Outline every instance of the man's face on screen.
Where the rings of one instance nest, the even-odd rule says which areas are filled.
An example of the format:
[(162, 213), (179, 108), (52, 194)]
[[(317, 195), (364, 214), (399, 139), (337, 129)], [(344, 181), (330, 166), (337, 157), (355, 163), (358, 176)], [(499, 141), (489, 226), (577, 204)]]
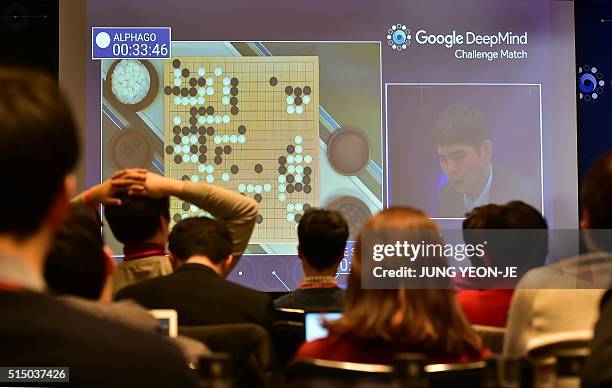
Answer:
[(448, 178), (450, 183), (458, 192), (477, 195), (481, 192), (488, 176), (489, 169), (490, 155), (487, 151), (485, 142), (482, 146), (476, 148), (472, 145), (464, 144), (442, 145), (437, 147), (437, 150), (441, 167)]

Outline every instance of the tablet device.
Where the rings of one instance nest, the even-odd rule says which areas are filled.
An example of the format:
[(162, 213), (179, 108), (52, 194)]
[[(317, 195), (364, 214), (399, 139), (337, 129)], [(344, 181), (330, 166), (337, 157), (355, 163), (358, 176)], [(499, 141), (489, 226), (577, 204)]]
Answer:
[(153, 309), (148, 312), (159, 321), (159, 330), (162, 334), (173, 338), (178, 336), (178, 320), (177, 311), (173, 309)]
[(334, 312), (306, 312), (305, 317), (305, 336), (306, 341), (312, 341), (317, 339), (327, 337), (328, 331), (323, 325), (323, 321), (332, 321), (341, 318), (342, 313), (338, 311)]

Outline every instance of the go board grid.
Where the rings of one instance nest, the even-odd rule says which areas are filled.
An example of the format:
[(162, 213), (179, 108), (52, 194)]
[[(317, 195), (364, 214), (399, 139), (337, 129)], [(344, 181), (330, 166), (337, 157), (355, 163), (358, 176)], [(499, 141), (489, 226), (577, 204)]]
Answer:
[[(318, 178), (319, 111), (318, 90), (318, 57), (176, 57), (165, 62), (164, 86), (174, 86), (174, 60), (180, 60), (180, 70), (187, 68), (190, 74), (186, 77), (180, 76), (182, 89), (192, 77), (199, 78), (198, 70), (201, 66), (207, 71), (203, 78), (213, 77), (214, 94), (205, 96), (206, 102), (202, 105), (175, 105), (174, 95), (164, 95), (164, 119), (165, 147), (174, 146), (173, 120), (177, 115), (181, 120), (180, 127), (189, 126), (190, 109), (211, 106), (215, 109), (213, 116), (229, 115), (231, 121), (227, 123), (197, 123), (197, 127), (213, 127), (215, 131), (213, 136), (206, 135), (206, 165), (215, 166), (212, 174), (199, 171), (200, 161), (175, 163), (176, 151), (164, 153), (166, 176), (176, 179), (195, 176), (198, 181), (205, 182), (209, 174), (215, 178), (212, 184), (238, 192), (239, 183), (254, 188), (270, 184), (272, 190), (259, 192), (243, 190), (251, 198), (260, 193), (259, 211), (264, 220), (255, 227), (251, 243), (293, 243), (297, 241), (296, 222), (288, 220), (287, 204), (292, 203), (308, 204), (313, 207), (318, 206), (319, 195)], [(286, 201), (280, 202), (279, 197), (279, 156), (288, 157), (287, 145), (296, 146), (295, 140), (296, 134), (302, 137), (303, 156), (310, 155), (312, 162), (300, 164), (311, 167), (312, 172), (309, 176), (311, 192), (307, 194), (304, 190), (288, 193), (285, 189)], [(287, 94), (284, 89), (288, 86), (303, 88), (308, 85), (311, 89), (309, 104), (302, 103), (303, 113), (288, 114)], [(237, 78), (238, 113), (232, 116), (231, 104), (223, 105), (223, 81), (224, 77)], [(182, 202), (174, 197), (171, 201), (171, 217), (177, 214), (181, 217), (203, 215), (201, 209), (183, 211)], [(215, 144), (215, 136), (239, 136), (238, 128), (242, 125), (246, 126), (245, 143), (233, 142)], [(233, 148), (229, 154), (223, 153), (221, 165), (214, 164), (215, 148), (227, 146)], [(194, 135), (198, 138), (197, 148), (201, 134), (188, 133), (190, 148)], [(255, 173), (255, 164), (262, 164), (262, 173)], [(221, 68), (223, 73), (217, 77), (214, 73), (214, 68)], [(273, 87), (270, 82), (271, 77), (277, 77), (278, 83)], [(222, 181), (222, 173), (229, 173), (229, 181)], [(240, 170), (234, 175), (230, 169), (235, 164)], [(181, 142), (185, 138), (181, 132)]]

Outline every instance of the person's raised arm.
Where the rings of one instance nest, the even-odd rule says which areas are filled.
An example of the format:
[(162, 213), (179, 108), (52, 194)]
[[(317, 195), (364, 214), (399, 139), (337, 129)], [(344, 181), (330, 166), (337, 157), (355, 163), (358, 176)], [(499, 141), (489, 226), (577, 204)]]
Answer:
[(98, 185), (91, 187), (70, 200), (74, 204), (83, 202), (91, 206), (104, 205), (121, 205), (121, 200), (117, 198), (117, 194), (127, 191), (130, 187), (137, 186), (142, 186), (143, 182), (146, 177), (146, 170), (138, 169), (127, 169), (116, 172), (111, 178)]
[[(208, 212), (218, 220), (223, 222), (231, 231), (233, 240), (232, 254), (234, 258), (234, 265), (238, 261), (246, 248), (253, 230), (258, 212), (258, 205), (254, 200), (228, 190), (205, 183), (198, 183), (169, 179), (150, 172), (144, 172), (146, 178), (142, 184), (134, 184), (129, 191), (129, 195), (143, 195), (156, 198), (167, 196), (173, 196), (190, 203)], [(137, 180), (143, 176), (137, 173), (134, 177), (130, 176), (123, 178)]]

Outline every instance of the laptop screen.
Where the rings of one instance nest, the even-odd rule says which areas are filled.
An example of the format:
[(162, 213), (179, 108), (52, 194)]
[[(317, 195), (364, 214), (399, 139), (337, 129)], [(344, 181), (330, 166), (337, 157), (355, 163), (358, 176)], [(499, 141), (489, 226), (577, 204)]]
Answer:
[(341, 318), (342, 314), (341, 312), (307, 312), (305, 315), (305, 329), (306, 341), (312, 341), (317, 339), (327, 337), (328, 331), (323, 325), (323, 321), (332, 321)]

